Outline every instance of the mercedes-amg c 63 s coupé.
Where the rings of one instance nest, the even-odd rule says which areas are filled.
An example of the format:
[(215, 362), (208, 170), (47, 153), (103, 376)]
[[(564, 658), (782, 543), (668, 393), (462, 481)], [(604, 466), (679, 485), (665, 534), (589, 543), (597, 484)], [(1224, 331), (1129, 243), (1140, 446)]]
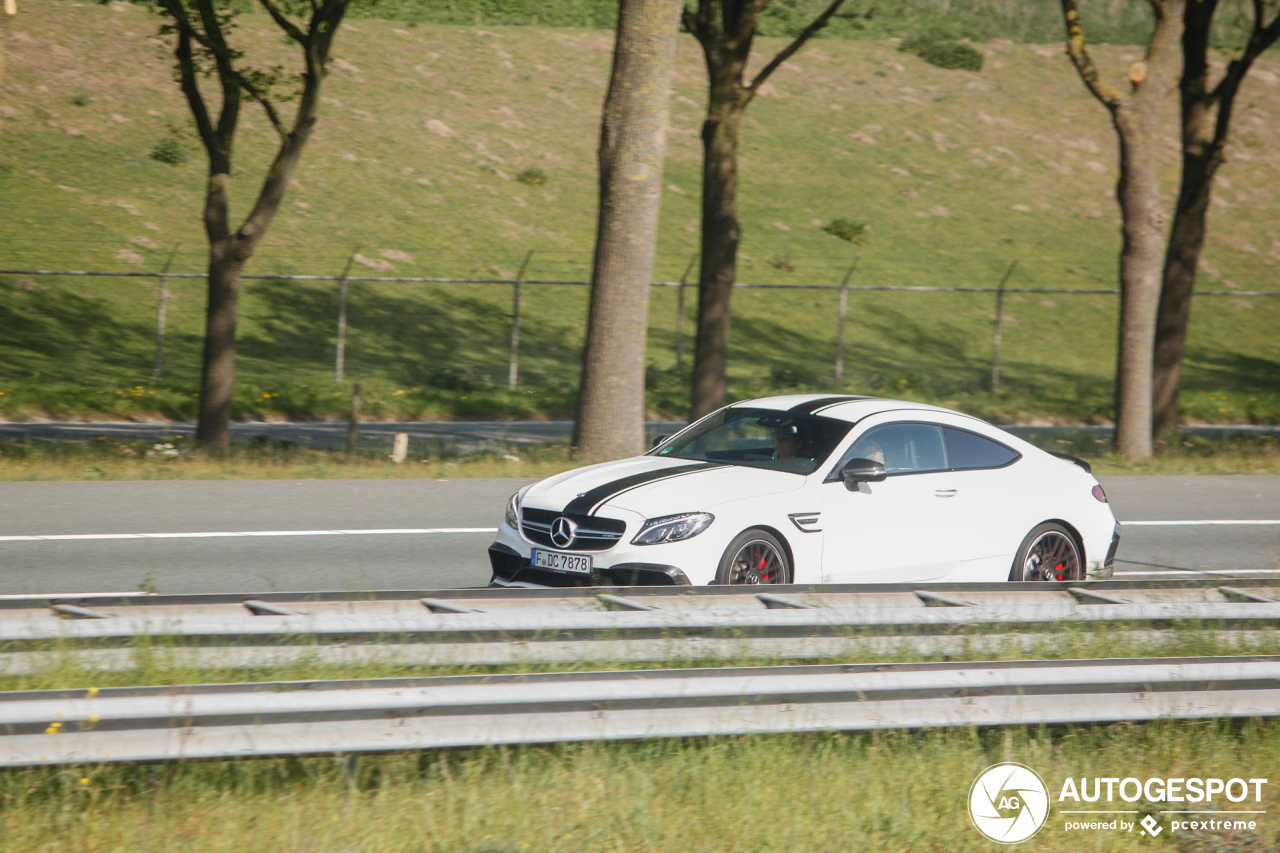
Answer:
[(1121, 533), (1102, 489), (1083, 461), (1043, 451), (977, 418), (917, 403), (851, 396), (792, 395), (739, 402), (706, 416), (672, 436), (660, 436), (645, 455), (571, 470), (522, 489), (510, 499), (490, 553), (494, 584), (505, 586), (838, 583), (909, 583), (934, 581), (1071, 580), (1109, 576)]

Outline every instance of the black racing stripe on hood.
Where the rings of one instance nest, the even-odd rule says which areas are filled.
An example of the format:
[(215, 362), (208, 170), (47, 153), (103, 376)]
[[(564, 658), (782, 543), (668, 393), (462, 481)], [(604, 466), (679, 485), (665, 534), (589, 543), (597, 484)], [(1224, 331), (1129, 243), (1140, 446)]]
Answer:
[(606, 483), (576, 497), (562, 511), (567, 514), (591, 515), (605, 502), (623, 493), (647, 484), (699, 471), (728, 467), (728, 465), (702, 462), (692, 464), (669, 467), (633, 475)]
[(869, 399), (863, 396), (845, 395), (847, 396), (835, 396), (816, 399), (799, 404), (787, 410), (787, 414), (798, 415), (809, 415), (822, 408), (846, 402)]

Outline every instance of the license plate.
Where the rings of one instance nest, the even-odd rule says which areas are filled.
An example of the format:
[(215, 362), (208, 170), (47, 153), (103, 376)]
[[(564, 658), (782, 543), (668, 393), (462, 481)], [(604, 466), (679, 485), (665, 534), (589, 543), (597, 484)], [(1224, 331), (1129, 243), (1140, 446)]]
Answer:
[(561, 553), (537, 549), (532, 549), (532, 563), (534, 567), (556, 572), (575, 573), (590, 573), (592, 569), (592, 558), (587, 556)]

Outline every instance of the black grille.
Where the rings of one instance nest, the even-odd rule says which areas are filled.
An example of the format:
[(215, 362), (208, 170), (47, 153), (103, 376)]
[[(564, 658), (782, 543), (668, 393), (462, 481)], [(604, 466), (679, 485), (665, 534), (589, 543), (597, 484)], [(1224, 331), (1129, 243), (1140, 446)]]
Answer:
[(561, 548), (552, 542), (550, 534), (552, 524), (562, 515), (574, 522), (578, 528), (574, 540), (562, 550), (585, 551), (602, 551), (613, 547), (623, 535), (626, 526), (624, 521), (614, 519), (530, 508), (523, 508), (521, 512), (521, 530), (525, 537), (535, 543), (551, 548)]

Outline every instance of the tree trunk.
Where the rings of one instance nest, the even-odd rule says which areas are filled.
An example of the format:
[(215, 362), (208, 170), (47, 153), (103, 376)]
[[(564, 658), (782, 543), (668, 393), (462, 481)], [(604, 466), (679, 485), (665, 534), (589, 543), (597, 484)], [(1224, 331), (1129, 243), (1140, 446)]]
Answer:
[(1119, 141), (1120, 173), (1116, 194), (1121, 211), (1123, 244), (1119, 264), (1121, 299), (1115, 392), (1115, 449), (1130, 461), (1150, 457), (1152, 450), (1152, 374), (1156, 315), (1160, 294), (1166, 216), (1161, 207), (1155, 153), (1162, 137), (1158, 113), (1164, 99), (1172, 90), (1180, 59), (1177, 48), (1182, 32), (1185, 0), (1151, 0), (1155, 22), (1144, 59), (1129, 66), (1127, 93), (1103, 80), (1086, 48), (1077, 0), (1061, 0), (1067, 32), (1066, 51), (1087, 88), (1108, 109)]
[(689, 418), (691, 422), (722, 407), (725, 403), (727, 362), (730, 339), (731, 304), (736, 272), (736, 258), (741, 235), (736, 208), (739, 133), (742, 107), (712, 103), (711, 117), (705, 121), (702, 132), (704, 155), (702, 202), (701, 253), (695, 357)]
[(641, 453), (644, 442), (644, 380), (648, 301), (655, 254), (668, 118), (670, 80), (682, 0), (621, 0), (612, 73), (604, 106), (599, 154), (600, 208), (575, 441), (579, 455), (592, 462)]
[(206, 329), (196, 439), (197, 446), (218, 457), (225, 457), (229, 449), (229, 429), (235, 380), (236, 328), (241, 272), (266, 233), (281, 202), (290, 177), (315, 124), (314, 115), (301, 115), (293, 132), (283, 143), (266, 175), (253, 209), (235, 233), (229, 233), (230, 150), (219, 151), (216, 161), (211, 155), (211, 174), (207, 188), (204, 221), (210, 245), (206, 316)]
[(208, 271), (206, 321), (199, 414), (196, 435), (196, 444), (217, 456), (225, 456), (229, 449), (229, 426), (235, 377), (236, 327), (240, 277), (244, 262), (235, 251), (234, 238), (211, 244)]
[(1219, 161), (1209, 160), (1184, 150), (1182, 187), (1175, 213), (1164, 267), (1156, 330), (1153, 373), (1153, 436), (1160, 437), (1176, 431), (1179, 422), (1181, 372), (1195, 277), (1206, 234), (1206, 220), (1213, 178)]
[(1157, 143), (1135, 117), (1117, 113), (1115, 123), (1120, 140), (1121, 178), (1117, 187), (1117, 197), (1122, 213), (1123, 246), (1120, 259), (1121, 300), (1115, 400), (1115, 449), (1127, 459), (1147, 458), (1152, 453), (1152, 357), (1155, 335), (1155, 321), (1160, 292), (1166, 216), (1161, 209), (1153, 151)]
[(1206, 222), (1215, 172), (1223, 163), (1235, 98), (1255, 59), (1280, 38), (1280, 11), (1268, 23), (1263, 3), (1254, 4), (1253, 31), (1241, 55), (1228, 63), (1225, 74), (1212, 88), (1209, 84), (1212, 71), (1209, 55), (1213, 20), (1219, 0), (1186, 0), (1182, 46), (1184, 68), (1180, 84), (1182, 181), (1166, 254), (1156, 332), (1153, 383), (1154, 432), (1157, 437), (1176, 432), (1179, 415), (1182, 364), (1196, 271), (1206, 235)]

